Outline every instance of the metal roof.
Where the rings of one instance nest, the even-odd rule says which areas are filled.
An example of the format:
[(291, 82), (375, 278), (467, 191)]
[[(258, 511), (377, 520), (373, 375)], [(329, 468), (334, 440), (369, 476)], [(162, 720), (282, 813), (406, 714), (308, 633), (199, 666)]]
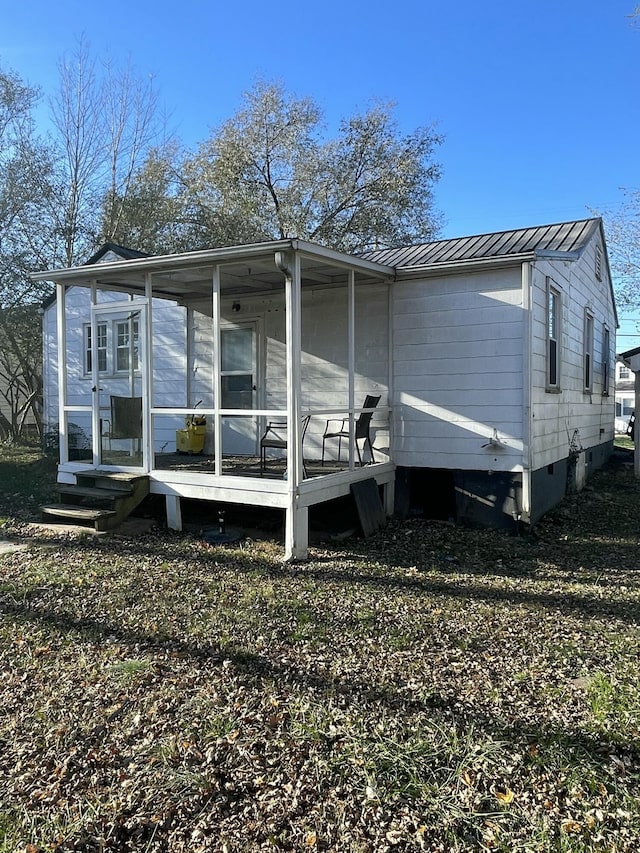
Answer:
[(403, 268), (462, 263), (491, 259), (506, 258), (545, 252), (580, 253), (601, 223), (598, 217), (583, 220), (483, 234), (474, 236), (440, 240), (412, 246), (368, 251), (360, 257), (399, 269)]

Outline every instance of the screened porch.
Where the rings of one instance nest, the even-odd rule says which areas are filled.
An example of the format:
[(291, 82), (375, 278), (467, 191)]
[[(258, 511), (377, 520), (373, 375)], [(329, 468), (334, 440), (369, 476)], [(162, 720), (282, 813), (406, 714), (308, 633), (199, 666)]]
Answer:
[(387, 512), (392, 510), (394, 469), (391, 451), (390, 286), (394, 270), (295, 239), (170, 256), (107, 261), (93, 265), (38, 274), (57, 284), (55, 331), (45, 334), (45, 355), (53, 353), (60, 445), (59, 482), (72, 482), (76, 471), (86, 466), (148, 473), (152, 492), (165, 497), (168, 526), (180, 530), (182, 523), (181, 498), (282, 508), (285, 512), (285, 556), (292, 559), (307, 555), (307, 507), (348, 493), (353, 481), (374, 478), (384, 493)]

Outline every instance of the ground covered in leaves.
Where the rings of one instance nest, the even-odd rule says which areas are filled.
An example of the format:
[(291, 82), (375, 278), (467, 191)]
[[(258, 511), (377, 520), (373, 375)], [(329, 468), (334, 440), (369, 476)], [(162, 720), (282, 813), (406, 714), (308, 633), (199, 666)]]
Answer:
[(298, 851), (638, 851), (640, 847), (640, 570), (640, 486), (620, 463), (594, 476), (586, 492), (567, 500), (531, 533), (519, 537), (425, 521), (395, 522), (375, 537), (313, 548), (309, 563), (282, 565), (280, 542), (255, 540), (224, 548), (158, 529), (136, 539), (50, 534), (28, 523), (49, 480), (41, 460), (0, 461), (0, 537), (30, 544), (27, 549), (0, 556), (0, 851)]

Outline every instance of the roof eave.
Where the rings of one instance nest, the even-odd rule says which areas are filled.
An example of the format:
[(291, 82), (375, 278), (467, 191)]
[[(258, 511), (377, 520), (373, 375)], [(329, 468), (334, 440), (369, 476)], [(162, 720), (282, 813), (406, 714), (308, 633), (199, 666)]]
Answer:
[(454, 274), (460, 271), (465, 271), (475, 269), (516, 267), (526, 262), (534, 260), (537, 256), (535, 252), (528, 252), (515, 255), (509, 255), (486, 258), (469, 259), (411, 266), (400, 266), (396, 268), (396, 278), (401, 279), (420, 277), (428, 277), (445, 274)]
[(101, 277), (126, 272), (154, 272), (163, 271), (171, 268), (184, 269), (191, 267), (230, 263), (245, 258), (249, 259), (285, 251), (295, 251), (307, 257), (318, 259), (350, 269), (360, 270), (384, 278), (394, 278), (394, 268), (385, 265), (362, 259), (298, 239), (288, 238), (282, 240), (174, 254), (139, 258), (37, 272), (30, 275), (33, 281), (55, 281), (60, 283), (86, 281), (95, 268), (96, 275)]

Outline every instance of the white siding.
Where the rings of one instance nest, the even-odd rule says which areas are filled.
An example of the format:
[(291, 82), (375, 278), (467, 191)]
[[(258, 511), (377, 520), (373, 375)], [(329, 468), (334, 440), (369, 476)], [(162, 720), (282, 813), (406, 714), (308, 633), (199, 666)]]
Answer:
[[(185, 310), (166, 300), (153, 300), (153, 317), (154, 335), (152, 348), (153, 368), (153, 406), (189, 406), (186, 394), (186, 333)], [(65, 301), (67, 324), (67, 405), (92, 406), (92, 377), (85, 372), (85, 346), (84, 329), (91, 321), (90, 289), (81, 287), (67, 289)], [(43, 380), (44, 414), (45, 431), (58, 423), (58, 390), (56, 302), (46, 308), (43, 320), (44, 346)], [(176, 416), (158, 417), (154, 420), (154, 446), (157, 451), (175, 442), (175, 430), (183, 425), (183, 419)], [(111, 374), (104, 377), (108, 387), (107, 393), (127, 396), (130, 392), (128, 376)], [(91, 433), (91, 416), (87, 413), (70, 413), (69, 421), (82, 427), (89, 440)], [(122, 299), (122, 294), (104, 294), (99, 297), (100, 305), (106, 305), (116, 299)], [(140, 376), (136, 380), (136, 393), (141, 393)]]
[[(348, 307), (346, 288), (307, 288), (302, 290), (301, 406), (306, 410), (346, 409), (348, 405)], [(245, 296), (239, 300), (240, 311), (232, 312), (232, 300), (223, 299), (221, 307), (223, 322), (255, 322), (260, 331), (257, 386), (257, 408), (285, 410), (287, 392), (284, 293), (271, 296)], [(362, 405), (366, 394), (381, 395), (380, 406), (386, 406), (389, 371), (389, 353), (388, 288), (381, 285), (363, 285), (355, 289), (355, 406)], [(194, 310), (190, 337), (193, 360), (190, 396), (193, 400), (204, 399), (204, 408), (213, 405), (212, 322), (211, 317)], [(312, 417), (305, 440), (305, 455), (309, 458), (319, 457), (327, 415), (316, 414)], [(388, 416), (376, 413), (372, 423), (375, 450), (389, 452)]]
[[(524, 315), (520, 266), (495, 272), (477, 272), (398, 283), (394, 286), (394, 398), (395, 460), (400, 465), (476, 470), (519, 470), (529, 463), (534, 471), (567, 457), (572, 439), (585, 450), (612, 439), (614, 422), (613, 355), (615, 348), (615, 317), (606, 265), (602, 264), (602, 281), (595, 277), (595, 247), (601, 236), (597, 234), (578, 260), (540, 259), (531, 265), (531, 313)], [(547, 276), (562, 295), (560, 391), (547, 391)], [(593, 382), (591, 394), (584, 391), (584, 326), (585, 308), (594, 317)], [(531, 323), (531, 379), (530, 456), (523, 444), (528, 431), (523, 425), (526, 404), (523, 349), (527, 340), (527, 323)], [(610, 336), (610, 365), (609, 396), (604, 394), (605, 327)], [(502, 447), (482, 447), (495, 429)]]
[[(520, 266), (509, 269), (396, 283), (393, 287), (394, 320), (394, 460), (404, 466), (503, 471), (518, 470), (522, 463), (523, 383), (523, 316)], [(500, 441), (499, 448), (489, 443), (495, 429)]]
[[(603, 261), (601, 282), (595, 275), (595, 247), (600, 239), (598, 232), (577, 261), (539, 260), (532, 266), (532, 396), (531, 441), (533, 470), (538, 469), (567, 458), (573, 437), (578, 446), (586, 449), (613, 439), (614, 419), (613, 354), (615, 350), (615, 318), (606, 266)], [(562, 295), (560, 359), (560, 392), (548, 392), (546, 385), (547, 368), (546, 289), (547, 276)], [(594, 318), (593, 379), (591, 394), (584, 391), (584, 318), (587, 307)], [(609, 396), (604, 395), (603, 347), (605, 325), (610, 334), (610, 367)]]

